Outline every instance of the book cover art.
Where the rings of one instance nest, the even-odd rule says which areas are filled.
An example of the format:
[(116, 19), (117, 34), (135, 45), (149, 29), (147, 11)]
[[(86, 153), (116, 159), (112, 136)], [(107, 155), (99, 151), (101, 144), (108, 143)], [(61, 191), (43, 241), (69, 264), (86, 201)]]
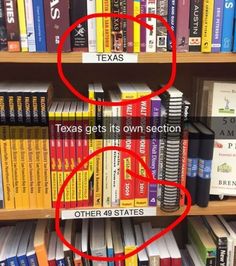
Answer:
[[(147, 18), (146, 21), (149, 25), (153, 26), (153, 30), (146, 29), (146, 52), (156, 52), (156, 24), (157, 20), (154, 18)], [(157, 1), (155, 0), (156, 1), (151, 0), (147, 0), (147, 13), (150, 14), (156, 14), (157, 10)]]
[(17, 0), (4, 0), (5, 21), (7, 30), (7, 37), (8, 51), (11, 52), (18, 52), (21, 50), (20, 43), (20, 33), (18, 16), (17, 9)]
[(177, 52), (188, 52), (189, 50), (189, 17), (190, 1), (186, 0), (178, 0), (177, 7), (177, 25), (176, 34), (177, 48)]
[[(156, 28), (157, 34), (157, 51), (162, 51), (160, 52), (167, 51), (167, 30), (165, 26), (163, 25), (161, 21), (157, 20), (157, 25), (156, 23), (157, 30)], [(157, 2), (157, 14), (161, 16), (167, 21), (168, 11), (168, 0), (160, 0), (158, 1)]]
[(28, 50), (28, 41), (27, 36), (26, 21), (25, 4), (24, 0), (17, 0), (18, 13), (19, 21), (20, 36), (21, 46), (21, 51), (23, 52), (27, 52)]
[[(69, 0), (58, 0), (56, 1), (44, 0), (45, 22), (46, 31), (47, 49), (48, 52), (57, 52), (57, 47), (60, 41), (60, 39), (62, 35), (69, 26), (70, 25), (69, 12)], [(71, 50), (71, 45), (70, 36), (68, 36), (64, 44), (63, 51), (67, 52)]]
[(224, 0), (215, 0), (214, 11), (213, 23), (212, 42), (212, 52), (220, 52), (221, 48), (221, 40), (222, 28), (223, 16), (224, 4)]
[(6, 29), (5, 18), (4, 9), (3, 0), (0, 0), (0, 51), (6, 50), (7, 48), (7, 33)]
[[(77, 26), (71, 33), (71, 46), (73, 51), (80, 51), (87, 52), (88, 50), (88, 20), (83, 23), (78, 25)], [(80, 1), (72, 0), (71, 3), (70, 9), (70, 13), (71, 25), (79, 19), (87, 15), (87, 1)]]
[(202, 28), (202, 24), (203, 4), (203, 0), (191, 0), (190, 5), (190, 25), (189, 44), (189, 50), (190, 52), (194, 51), (199, 52), (201, 51), (201, 46)]
[[(123, 33), (121, 19), (117, 17), (113, 17), (115, 18), (112, 18), (112, 52), (123, 52)], [(112, 13), (116, 14), (120, 14), (122, 10), (121, 8), (121, 4), (118, 2), (120, 1), (112, 0), (112, 4), (111, 7)]]

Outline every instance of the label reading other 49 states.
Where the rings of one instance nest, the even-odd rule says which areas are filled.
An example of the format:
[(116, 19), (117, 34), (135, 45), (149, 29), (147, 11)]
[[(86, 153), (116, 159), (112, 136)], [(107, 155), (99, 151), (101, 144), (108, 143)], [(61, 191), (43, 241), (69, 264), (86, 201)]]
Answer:
[(121, 63), (138, 63), (138, 55), (136, 54), (130, 53), (83, 53), (82, 56), (82, 62), (85, 63), (116, 63), (114, 64)]
[(145, 208), (121, 208), (101, 209), (94, 209), (66, 210), (62, 210), (61, 216), (62, 220), (71, 219), (77, 219), (94, 218), (98, 218), (127, 217), (137, 217), (152, 216), (156, 216), (157, 214), (157, 209), (154, 207), (147, 207)]

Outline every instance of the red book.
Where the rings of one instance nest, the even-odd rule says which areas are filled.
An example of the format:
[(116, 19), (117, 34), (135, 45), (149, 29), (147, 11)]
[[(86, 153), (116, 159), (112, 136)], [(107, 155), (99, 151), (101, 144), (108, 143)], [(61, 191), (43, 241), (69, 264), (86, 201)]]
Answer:
[(169, 233), (164, 236), (164, 238), (168, 251), (170, 255), (171, 261), (171, 266), (181, 266), (182, 264), (181, 254), (177, 244), (174, 236), (172, 231), (169, 232)]
[[(181, 177), (181, 185), (186, 186), (186, 180), (187, 170), (188, 152), (188, 131), (186, 128), (183, 133), (183, 139), (182, 143), (183, 143), (182, 162)], [(180, 194), (180, 206), (184, 206), (185, 204), (185, 195), (183, 191), (181, 189)]]
[[(129, 53), (133, 53), (134, 43), (133, 37), (134, 29), (133, 31), (134, 27), (134, 22), (131, 20), (127, 20), (127, 52)], [(133, 16), (134, 12), (134, 10), (133, 1), (127, 1), (127, 15), (129, 15)]]
[[(150, 151), (150, 138), (148, 137), (148, 133), (144, 130), (143, 132), (137, 133), (137, 136), (135, 136), (136, 148), (136, 152), (146, 163), (149, 167), (149, 163), (150, 157), (149, 155)], [(151, 114), (151, 101), (149, 100), (140, 102), (134, 106), (137, 112), (134, 125), (138, 127), (141, 125), (145, 129), (150, 123), (149, 119)], [(135, 207), (148, 207), (148, 190), (149, 184), (139, 179), (135, 179)], [(135, 84), (134, 87), (136, 89), (138, 98), (145, 96), (151, 93), (151, 91), (146, 84)], [(136, 159), (136, 172), (140, 175), (146, 177), (147, 173), (140, 163)]]

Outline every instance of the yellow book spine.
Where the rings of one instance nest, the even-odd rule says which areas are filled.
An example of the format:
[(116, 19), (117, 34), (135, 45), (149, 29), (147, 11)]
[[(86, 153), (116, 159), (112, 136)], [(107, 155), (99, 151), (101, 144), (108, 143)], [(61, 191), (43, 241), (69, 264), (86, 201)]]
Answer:
[(14, 188), (13, 175), (12, 154), (12, 148), (10, 138), (10, 131), (9, 126), (0, 126), (0, 137), (1, 157), (2, 171), (3, 179), (4, 199), (4, 205), (6, 209), (11, 209), (15, 208), (14, 197)]
[(41, 127), (42, 135), (42, 140), (41, 145), (42, 145), (41, 149), (42, 167), (43, 176), (42, 174), (43, 184), (43, 194), (44, 204), (44, 208), (51, 208), (52, 204), (51, 190), (51, 186), (50, 167), (50, 161), (49, 142), (49, 138), (48, 127)]
[[(104, 29), (104, 52), (106, 53), (110, 53), (111, 51), (111, 18), (109, 17), (105, 17), (104, 19), (103, 17)], [(104, 10), (104, 13), (111, 13), (111, 1), (109, 0), (104, 0), (103, 6)]]
[(202, 35), (202, 52), (211, 52), (212, 42), (212, 32), (213, 22), (214, 4), (214, 0), (205, 0), (203, 6), (203, 16)]
[(26, 22), (25, 5), (25, 4), (24, 0), (17, 0), (18, 11), (19, 23), (20, 34), (21, 46), (21, 51), (23, 52), (27, 52), (28, 50), (28, 44), (27, 35)]
[[(125, 265), (128, 266), (138, 266), (138, 262), (137, 255), (134, 255), (130, 257), (125, 260)], [(137, 248), (135, 247), (127, 247), (126, 245), (125, 250), (125, 255), (126, 255), (132, 252)]]
[[(135, 22), (134, 23), (134, 53), (139, 53), (140, 51), (140, 43), (141, 33), (140, 24), (139, 24)], [(140, 14), (141, 11), (140, 0), (134, 0), (134, 17), (135, 17)]]
[[(99, 53), (103, 53), (104, 51), (104, 47), (103, 30), (104, 32), (103, 23), (103, 18), (101, 17), (102, 18), (97, 18), (96, 23), (96, 31), (97, 47), (97, 52)], [(97, 0), (96, 3), (96, 13), (102, 13), (103, 11), (103, 1), (101, 0)]]

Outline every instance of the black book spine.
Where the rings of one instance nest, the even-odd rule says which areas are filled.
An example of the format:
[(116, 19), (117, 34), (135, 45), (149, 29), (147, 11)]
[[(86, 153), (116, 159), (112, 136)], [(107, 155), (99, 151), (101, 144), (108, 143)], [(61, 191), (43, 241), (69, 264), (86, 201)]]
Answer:
[[(76, 51), (80, 51), (87, 52), (88, 50), (88, 25), (87, 21), (83, 23), (78, 25), (71, 33), (71, 42), (72, 50)], [(83, 17), (87, 15), (87, 2), (86, 0), (80, 1), (75, 0), (71, 0), (70, 14), (71, 24), (72, 24), (78, 20), (78, 19)]]
[[(122, 19), (122, 23), (123, 39), (123, 52), (127, 52), (127, 19)], [(121, 13), (126, 15), (127, 13), (127, 0), (122, 0), (121, 3)]]
[[(167, 30), (165, 26), (163, 25), (161, 21), (157, 20), (157, 51), (167, 51)], [(167, 21), (168, 9), (168, 0), (160, 0), (158, 1), (157, 2), (157, 14), (161, 16)]]
[(8, 112), (7, 105), (7, 93), (4, 91), (0, 91), (0, 125), (5, 125), (7, 122), (9, 116), (7, 110)]
[(65, 251), (64, 253), (65, 261), (65, 265), (68, 266), (74, 266), (73, 253), (70, 249), (69, 251)]
[[(177, 0), (169, 0), (168, 3), (168, 14), (167, 21), (171, 27), (174, 33), (176, 34), (177, 15)], [(170, 36), (168, 33), (167, 41), (168, 51), (172, 51), (172, 41)]]
[(16, 95), (16, 104), (17, 108), (16, 111), (17, 123), (21, 125), (25, 124), (24, 123), (24, 111), (23, 92), (17, 92)]
[(5, 16), (4, 11), (3, 0), (0, 0), (0, 51), (8, 49), (7, 48), (7, 34), (5, 22)]
[(32, 120), (32, 103), (31, 94), (32, 93), (24, 91), (26, 92), (24, 92), (23, 103), (24, 105), (23, 110), (23, 114), (25, 125), (31, 126)]
[(7, 96), (7, 107), (9, 114), (9, 124), (12, 125), (16, 125), (17, 121), (17, 109), (16, 96), (15, 92), (11, 91), (8, 91)]
[[(116, 17), (115, 17), (113, 18), (112, 19), (112, 52), (123, 52), (123, 35), (121, 19)], [(120, 14), (122, 10), (121, 9), (121, 5), (119, 0), (112, 0), (111, 5), (111, 7), (112, 13), (116, 14)]]
[(38, 92), (33, 92), (32, 95), (31, 99), (32, 101), (32, 121), (33, 125), (39, 125), (40, 123), (40, 113), (39, 109), (40, 103), (40, 96)]
[(190, 7), (190, 24), (189, 22), (190, 27), (189, 46), (189, 51), (196, 52), (200, 52), (201, 50), (201, 41), (202, 29), (202, 25), (203, 5), (203, 0), (191, 0)]

